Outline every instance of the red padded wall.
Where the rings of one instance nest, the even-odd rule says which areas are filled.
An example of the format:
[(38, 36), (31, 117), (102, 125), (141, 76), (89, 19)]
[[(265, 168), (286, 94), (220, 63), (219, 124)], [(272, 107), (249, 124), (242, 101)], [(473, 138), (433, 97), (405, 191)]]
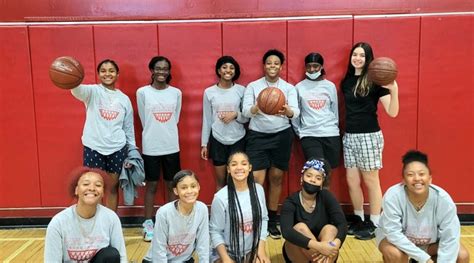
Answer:
[(0, 27), (0, 81), (1, 85), (0, 92), (0, 144), (2, 149), (0, 153), (0, 207), (18, 207), (41, 206), (39, 183), (37, 144), (34, 109), (34, 103), (31, 74), (31, 67), (29, 49), (28, 29), (24, 27)]
[(448, 191), (456, 202), (473, 202), (472, 186), (474, 185), (474, 163), (472, 159), (474, 155), (474, 104), (473, 57), (474, 15), (444, 17), (438, 16), (421, 18), (420, 73), (419, 111), (418, 130), (418, 143), (419, 149), (430, 153), (430, 160), (434, 182)]
[(215, 191), (214, 176), (211, 163), (205, 161), (200, 158), (200, 147), (202, 120), (202, 98), (204, 89), (216, 83), (215, 66), (216, 60), (222, 55), (221, 28), (221, 23), (197, 23), (193, 24), (167, 24), (159, 25), (159, 48), (160, 54), (169, 58), (173, 66), (171, 71), (172, 79), (171, 84), (181, 90), (183, 94), (183, 100), (179, 126), (181, 164), (182, 168), (191, 169), (197, 174), (201, 182), (201, 190), (199, 199), (207, 203), (211, 202)]
[(354, 23), (354, 43), (361, 41), (369, 42), (373, 49), (375, 57), (387, 56), (393, 58), (397, 63), (399, 72), (397, 78), (397, 82), (399, 86), (399, 94), (400, 110), (398, 116), (394, 119), (387, 115), (380, 102), (379, 105), (378, 115), (385, 141), (385, 145), (383, 153), (383, 163), (384, 167), (380, 172), (381, 185), (383, 193), (390, 186), (401, 181), (401, 157), (407, 150), (416, 149), (417, 127), (417, 104), (418, 82), (418, 57), (419, 37), (420, 31), (419, 26), (420, 22), (418, 17), (405, 17), (403, 18), (355, 18)]
[(31, 26), (30, 31), (31, 59), (34, 89), (36, 121), (38, 144), (39, 163), (41, 183), (42, 201), (42, 206), (66, 206), (72, 199), (68, 196), (69, 174), (72, 168), (82, 165), (82, 147), (81, 138), (85, 115), (84, 105), (73, 97), (69, 91), (56, 88), (49, 79), (48, 70), (52, 61), (59, 56), (69, 55), (77, 58), (82, 64), (86, 74), (84, 83), (95, 83), (95, 69), (92, 26), (60, 26), (56, 27), (38, 26)]
[[(158, 38), (156, 25), (96, 25), (94, 28), (94, 47), (96, 64), (105, 59), (109, 58), (117, 62), (120, 69), (118, 84), (118, 88), (126, 94), (130, 99), (134, 108), (135, 137), (137, 146), (141, 147), (141, 135), (142, 129), (136, 106), (136, 90), (140, 87), (150, 83), (150, 72), (148, 68), (148, 64), (151, 58), (158, 55)], [(138, 205), (142, 205), (144, 196), (144, 188), (139, 188), (139, 197), (141, 198), (134, 203)], [(120, 191), (119, 196), (122, 201), (122, 195)], [(160, 194), (156, 196), (162, 197)], [(162, 202), (162, 199), (157, 200)]]
[[(307, 54), (311, 52), (319, 52), (324, 58), (324, 65), (328, 80), (333, 81), (338, 89), (340, 80), (345, 72), (347, 60), (347, 53), (350, 49), (352, 45), (352, 19), (319, 19), (321, 20), (288, 21), (288, 78), (292, 84), (296, 84), (304, 78), (304, 59)], [(289, 182), (290, 193), (300, 189), (300, 182), (298, 179), (304, 158), (299, 140), (296, 140), (293, 149), (293, 154), (290, 165), (290, 174), (295, 178)], [(341, 163), (340, 167), (333, 172), (331, 182), (331, 189), (338, 197), (340, 201), (344, 200), (348, 200), (347, 187), (343, 165)], [(342, 111), (339, 116), (343, 118)]]

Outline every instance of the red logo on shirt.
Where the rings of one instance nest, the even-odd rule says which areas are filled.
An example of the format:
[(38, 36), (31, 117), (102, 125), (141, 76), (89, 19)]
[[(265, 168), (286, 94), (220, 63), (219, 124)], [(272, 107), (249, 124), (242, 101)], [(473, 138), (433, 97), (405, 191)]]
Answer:
[(249, 234), (247, 233), (252, 233), (253, 231), (253, 222), (251, 221), (246, 221), (248, 222), (244, 222), (244, 224), (243, 224), (241, 229), (244, 233)]
[(68, 255), (71, 260), (80, 261), (84, 261), (92, 259), (92, 258), (96, 253), (99, 250), (97, 249), (87, 249), (83, 250), (77, 249), (78, 250), (69, 249), (67, 250), (68, 254)]
[(308, 100), (308, 103), (310, 107), (316, 110), (319, 110), (325, 106), (326, 102), (325, 100), (320, 100), (316, 99), (318, 100)]
[(103, 109), (99, 109), (101, 117), (105, 119), (106, 120), (112, 120), (116, 119), (119, 114), (119, 112), (118, 111)]
[(172, 116), (172, 112), (153, 112), (155, 119), (156, 120), (162, 123), (167, 122), (171, 117)]
[(168, 245), (168, 249), (174, 256), (178, 256), (182, 254), (185, 250), (186, 251), (189, 246), (189, 244), (172, 244)]

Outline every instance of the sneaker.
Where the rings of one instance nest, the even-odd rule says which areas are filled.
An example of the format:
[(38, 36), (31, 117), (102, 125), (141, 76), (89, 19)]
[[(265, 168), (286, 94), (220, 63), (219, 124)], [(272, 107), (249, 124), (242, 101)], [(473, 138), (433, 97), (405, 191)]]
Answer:
[(361, 218), (358, 216), (354, 216), (355, 220), (349, 224), (348, 228), (347, 235), (353, 235), (363, 226), (363, 222)]
[(268, 230), (268, 234), (271, 238), (276, 239), (280, 239), (281, 237), (281, 233), (279, 229), (278, 230), (277, 225), (278, 224), (269, 222), (267, 230)]
[(148, 219), (144, 221), (142, 225), (143, 225), (143, 240), (147, 242), (150, 242), (153, 238), (154, 225), (152, 220), (150, 219)]
[(371, 220), (369, 220), (371, 219), (364, 221), (362, 225), (358, 230), (359, 231), (354, 232), (355, 238), (361, 240), (369, 240), (374, 238), (375, 236), (375, 230), (376, 228)]

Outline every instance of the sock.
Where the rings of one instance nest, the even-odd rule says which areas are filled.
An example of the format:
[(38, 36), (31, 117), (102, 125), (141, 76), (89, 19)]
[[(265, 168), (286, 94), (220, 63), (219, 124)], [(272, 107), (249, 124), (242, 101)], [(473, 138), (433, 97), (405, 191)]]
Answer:
[(359, 216), (362, 221), (364, 221), (364, 210), (354, 210), (354, 215)]
[(268, 210), (269, 223), (273, 223), (276, 224), (278, 220), (277, 219), (277, 211)]
[(370, 218), (370, 219), (377, 228), (379, 225), (380, 215), (372, 215), (371, 213)]

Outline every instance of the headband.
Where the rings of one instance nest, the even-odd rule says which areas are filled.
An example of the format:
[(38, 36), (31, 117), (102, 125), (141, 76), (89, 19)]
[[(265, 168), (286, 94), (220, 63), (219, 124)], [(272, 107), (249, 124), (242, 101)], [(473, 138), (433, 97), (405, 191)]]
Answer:
[(323, 167), (324, 167), (324, 162), (314, 159), (306, 162), (305, 163), (301, 172), (301, 175), (303, 175), (305, 171), (311, 168), (312, 168), (322, 173), (325, 178), (326, 176), (326, 172)]

